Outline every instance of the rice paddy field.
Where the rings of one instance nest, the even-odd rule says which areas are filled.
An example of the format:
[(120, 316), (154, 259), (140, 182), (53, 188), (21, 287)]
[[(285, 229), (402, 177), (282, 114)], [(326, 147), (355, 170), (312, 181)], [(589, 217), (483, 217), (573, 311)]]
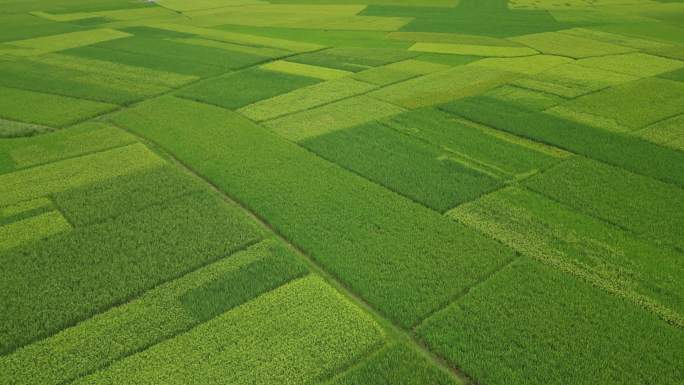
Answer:
[(684, 0), (0, 0), (0, 385), (684, 385)]

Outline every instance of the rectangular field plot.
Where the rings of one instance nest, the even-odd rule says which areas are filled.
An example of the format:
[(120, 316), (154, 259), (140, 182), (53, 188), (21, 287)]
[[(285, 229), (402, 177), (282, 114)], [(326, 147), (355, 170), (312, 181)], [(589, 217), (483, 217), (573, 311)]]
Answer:
[(76, 187), (100, 181), (108, 178), (162, 165), (164, 161), (140, 143), (80, 157), (65, 160), (7, 174), (0, 175), (0, 205), (6, 205), (63, 191)]
[(591, 68), (582, 66), (575, 63), (569, 63), (546, 70), (533, 76), (514, 80), (512, 84), (531, 89), (553, 94), (567, 98), (573, 98), (609, 87), (617, 85), (638, 79), (638, 77), (605, 70), (596, 68)]
[(174, 98), (161, 98), (137, 106), (115, 116), (116, 122), (157, 143), (268, 222), (273, 228), (316, 260), (384, 314), (404, 326), (412, 325), (510, 258), (512, 251), (467, 228), (341, 168), (225, 109)]
[(20, 349), (14, 353), (0, 358), (0, 383), (11, 382), (17, 385), (29, 385), (38, 382), (44, 385), (57, 385), (91, 373), (104, 366), (187, 331), (212, 317), (234, 308), (291, 280), (307, 274), (306, 269), (291, 252), (275, 241), (267, 240), (238, 252), (182, 277), (159, 286), (131, 302), (113, 308), (53, 336)]
[(17, 168), (22, 168), (50, 162), (62, 159), (130, 144), (136, 141), (135, 137), (120, 129), (104, 123), (96, 122), (87, 122), (52, 133), (29, 139), (16, 139), (11, 142), (0, 144), (0, 151), (7, 150)]
[(119, 104), (127, 103), (167, 91), (196, 79), (195, 77), (118, 64), (106, 61), (81, 58), (65, 55), (53, 54), (22, 60), (0, 63), (0, 85), (36, 91), (41, 91), (92, 100)]
[(307, 277), (290, 283), (198, 326), (190, 331), (115, 363), (104, 370), (76, 381), (75, 384), (145, 384), (162, 381), (168, 384), (186, 384), (190, 381), (209, 383), (228, 382), (232, 384), (301, 384), (329, 374), (352, 363), (354, 359), (380, 344), (384, 334), (370, 317), (357, 308), (319, 278)]
[(516, 77), (517, 75), (507, 72), (472, 66), (462, 66), (443, 71), (434, 73), (388, 86), (369, 94), (370, 96), (396, 104), (406, 108), (414, 108), (432, 105), (445, 102), (454, 99), (479, 93)]
[(334, 132), (305, 140), (300, 144), (321, 156), (426, 206), (442, 212), (463, 202), (474, 199), (500, 185), (501, 181), (489, 175), (469, 167), (449, 158), (449, 153), (439, 147), (426, 144), (414, 137), (407, 136), (380, 123), (372, 123)]
[(404, 112), (404, 109), (391, 104), (361, 95), (289, 115), (265, 122), (264, 126), (292, 141), (299, 141), (337, 130)]
[(343, 79), (334, 80), (324, 82), (296, 90), (251, 104), (237, 110), (241, 114), (253, 120), (260, 121), (272, 119), (285, 115), (319, 106), (352, 96), (368, 92), (377, 87), (371, 84), (351, 79), (345, 78)]
[(338, 69), (347, 71), (356, 72), (366, 69), (409, 59), (419, 54), (401, 49), (381, 48), (336, 47), (317, 52), (309, 53), (288, 58), (289, 61)]
[(131, 36), (130, 34), (112, 29), (97, 29), (85, 31), (74, 32), (50, 36), (41, 37), (4, 43), (12, 46), (22, 48), (33, 51), (37, 54), (59, 51), (93, 44), (97, 43)]
[(569, 383), (587, 385), (599, 383), (621, 384), (646, 383), (676, 384), (681, 377), (681, 359), (678, 352), (684, 341), (684, 334), (678, 329), (635, 306), (562, 272), (523, 257), (473, 289), (455, 303), (431, 317), (417, 328), (417, 332), (430, 348), (483, 383), (498, 384), (560, 385)]
[(607, 221), (663, 243), (684, 247), (684, 218), (678, 208), (684, 207), (684, 195), (682, 189), (666, 183), (625, 171), (619, 168), (583, 159), (576, 159), (563, 164), (524, 182), (526, 186), (551, 198), (571, 206), (580, 211)]
[(602, 128), (620, 131), (632, 131), (673, 116), (684, 113), (684, 83), (656, 78), (648, 78), (626, 83), (594, 93), (571, 100), (549, 110), (548, 112)]
[(535, 49), (545, 54), (554, 55), (558, 55), (575, 58), (583, 58), (595, 56), (602, 56), (627, 53), (636, 51), (635, 49), (619, 45), (598, 41), (583, 37), (557, 32), (545, 32), (543, 33), (526, 35), (509, 38), (511, 40)]
[(420, 109), (385, 120), (383, 123), (401, 133), (428, 143), (448, 154), (451, 159), (503, 180), (520, 178), (555, 164), (564, 155), (554, 149), (532, 142), (525, 142), (515, 138), (507, 137), (494, 130), (465, 121), (456, 119), (451, 115), (435, 109)]
[(517, 47), (505, 46), (495, 46), (446, 43), (422, 43), (415, 44), (409, 48), (410, 51), (447, 54), (464, 55), (490, 57), (509, 57), (526, 56), (538, 54), (536, 50), (526, 47), (521, 46)]
[(0, 86), (0, 118), (55, 127), (63, 127), (115, 109), (115, 105), (45, 93), (41, 93)]
[(578, 278), (641, 307), (673, 325), (684, 326), (684, 284), (675, 277), (684, 273), (684, 261), (681, 253), (672, 248), (659, 246), (592, 216), (581, 214), (569, 207), (530, 191), (517, 188), (506, 188), (454, 209), (447, 214), (486, 233), (528, 256)]
[(572, 59), (566, 58), (561, 56), (545, 55), (531, 55), (533, 56), (514, 57), (486, 58), (469, 63), (469, 66), (483, 67), (493, 70), (506, 71), (517, 74), (526, 75), (533, 75), (547, 71), (563, 65), (572, 62)]
[(672, 148), (682, 150), (684, 151), (684, 114), (683, 114), (653, 124), (645, 128), (633, 133), (636, 135), (648, 141)]
[(555, 106), (565, 101), (565, 99), (559, 96), (549, 93), (519, 87), (512, 85), (503, 85), (484, 94), (484, 96), (501, 100), (508, 103), (518, 104), (530, 109), (541, 111)]
[(510, 104), (484, 97), (475, 97), (456, 101), (443, 105), (443, 109), (479, 123), (520, 136), (559, 147), (604, 162), (624, 168), (635, 173), (654, 178), (680, 186), (684, 186), (684, 153), (675, 150), (662, 147), (635, 137), (607, 131)]
[[(38, 339), (46, 337), (137, 296), (148, 289), (219, 259), (260, 239), (262, 233), (243, 212), (209, 193), (196, 193), (130, 212), (87, 226), (76, 227), (70, 231), (3, 252), (0, 256), (8, 276), (0, 284), (0, 304), (15, 311), (0, 314), (3, 327), (0, 331), (0, 352), (7, 353)], [(73, 214), (70, 209), (63, 213), (68, 217)]]
[(353, 75), (352, 78), (373, 84), (380, 85), (385, 85), (405, 80), (422, 75), (449, 69), (449, 66), (443, 64), (433, 63), (426, 61), (410, 59), (364, 70)]
[(294, 52), (306, 52), (320, 49), (324, 46), (299, 41), (248, 34), (194, 26), (181, 24), (155, 23), (147, 23), (151, 27), (200, 36), (208, 39), (247, 46), (258, 47), (269, 47)]
[(331, 80), (341, 78), (349, 75), (351, 72), (330, 68), (317, 66), (281, 60), (268, 63), (260, 66), (260, 68), (271, 71), (280, 72), (288, 74), (311, 77), (323, 80)]
[(57, 211), (50, 211), (45, 213), (19, 220), (15, 222), (4, 224), (0, 223), (0, 252), (14, 248), (26, 243), (70, 230), (71, 227), (68, 221)]
[(309, 77), (264, 70), (257, 68), (252, 68), (229, 74), (193, 85), (178, 92), (177, 95), (187, 98), (227, 108), (234, 109), (298, 89), (318, 83), (318, 79)]
[(670, 59), (642, 53), (629, 53), (631, 54), (615, 55), (583, 59), (576, 62), (580, 65), (592, 68), (597, 68), (624, 74), (641, 77), (653, 76), (674, 70), (684, 67), (684, 61)]
[(41, 125), (27, 123), (4, 119), (0, 118), (0, 138), (6, 139), (9, 138), (16, 138), (33, 136), (35, 135), (48, 133), (55, 130), (55, 128)]

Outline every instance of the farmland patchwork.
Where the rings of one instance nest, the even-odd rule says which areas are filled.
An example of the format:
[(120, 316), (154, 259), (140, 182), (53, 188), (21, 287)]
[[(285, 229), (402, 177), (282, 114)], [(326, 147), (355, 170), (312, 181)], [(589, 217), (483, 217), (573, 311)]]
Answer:
[(682, 1), (614, 0), (150, 0), (0, 0), (0, 385), (133, 384), (437, 385), (632, 384), (682, 385), (684, 369), (684, 7)]

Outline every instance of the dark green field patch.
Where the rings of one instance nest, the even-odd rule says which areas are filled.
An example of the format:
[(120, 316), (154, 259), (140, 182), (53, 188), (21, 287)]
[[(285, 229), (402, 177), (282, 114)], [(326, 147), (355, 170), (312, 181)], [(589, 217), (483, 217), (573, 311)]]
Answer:
[(370, 68), (404, 60), (417, 56), (419, 53), (396, 49), (366, 48), (353, 48), (331, 48), (323, 51), (304, 54), (288, 58), (289, 61), (305, 64), (321, 66), (354, 72), (358, 72)]
[(546, 11), (534, 10), (509, 10), (506, 0), (461, 0), (457, 8), (370, 5), (359, 15), (372, 16), (387, 16), (414, 17), (415, 19), (400, 29), (401, 31), (448, 32), (499, 37), (506, 37), (538, 32), (553, 31), (571, 27), (569, 23), (560, 23)]
[(307, 274), (308, 269), (291, 254), (280, 248), (279, 253), (269, 255), (244, 266), (237, 270), (229, 272), (216, 279), (188, 292), (180, 299), (186, 309), (192, 313), (195, 318), (201, 321), (206, 321), (258, 295), (273, 289), (291, 280)]
[(136, 54), (140, 54), (153, 56), (161, 60), (175, 60), (180, 57), (198, 64), (213, 66), (223, 70), (236, 69), (253, 65), (264, 61), (265, 57), (235, 51), (231, 52), (226, 50), (196, 45), (182, 43), (164, 39), (156, 39), (136, 36), (124, 39), (117, 39), (123, 41), (117, 42), (113, 40), (95, 45), (104, 48)]
[(427, 206), (441, 212), (462, 203), (473, 199), (500, 186), (502, 182), (493, 177), (468, 167), (449, 157), (449, 153), (437, 147), (422, 142), (413, 137), (402, 134), (380, 123), (371, 123), (349, 129), (336, 131), (300, 142), (300, 144), (323, 157)]
[(485, 97), (472, 97), (448, 103), (441, 107), (445, 110), (460, 115), (470, 120), (537, 141), (550, 144), (601, 161), (624, 168), (635, 173), (651, 177), (680, 186), (684, 186), (684, 153), (679, 151), (662, 147), (635, 137), (607, 131), (531, 110), (527, 110), (511, 104)]
[(398, 115), (384, 121), (387, 125), (400, 132), (431, 144), (449, 153), (453, 157), (469, 164), (474, 167), (505, 179), (513, 179), (545, 168), (555, 164), (560, 156), (545, 148), (535, 146), (499, 136), (483, 127), (467, 124), (442, 111), (428, 108), (413, 111), (409, 113)]
[(522, 258), (474, 288), (465, 296), (427, 320), (416, 331), (433, 350), (480, 382), (487, 384), (563, 385), (567, 384), (586, 385), (601, 383), (620, 385), (639, 383), (662, 384), (677, 384), (684, 374), (680, 351), (684, 341), (684, 335), (681, 331), (637, 307), (574, 278), (537, 262)]
[(681, 188), (597, 162), (579, 158), (553, 168), (524, 182), (525, 186), (592, 216), (598, 217), (652, 239), (684, 249), (684, 218), (681, 214), (681, 210), (684, 206), (684, 192)]
[(204, 82), (193, 85), (178, 92), (179, 96), (231, 109), (235, 109), (265, 99), (320, 82), (318, 79), (278, 72), (262, 70), (257, 68), (252, 68), (246, 70), (226, 75)]
[(444, 385), (456, 385), (460, 383), (439, 369), (405, 343), (397, 343), (388, 346), (373, 355), (360, 365), (356, 366), (330, 381), (324, 385)]

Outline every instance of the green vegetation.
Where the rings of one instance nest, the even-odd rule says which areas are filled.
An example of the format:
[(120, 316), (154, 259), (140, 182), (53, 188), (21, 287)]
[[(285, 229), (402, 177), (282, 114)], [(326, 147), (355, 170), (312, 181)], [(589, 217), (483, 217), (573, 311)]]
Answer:
[[(118, 306), (41, 341), (18, 350), (14, 353), (0, 358), (0, 383), (32, 384), (38, 381), (42, 384), (59, 384), (93, 372), (104, 366), (189, 330), (206, 319), (197, 317), (196, 305), (207, 315), (230, 310), (287, 281), (303, 275), (306, 271), (290, 252), (277, 242), (266, 240), (177, 279), (159, 286), (131, 302)], [(210, 293), (214, 301), (207, 301), (197, 293)], [(191, 299), (202, 300), (199, 304), (184, 305)]]
[(315, 84), (319, 81), (309, 77), (281, 73), (259, 69), (249, 69), (232, 73), (193, 85), (180, 91), (178, 95), (191, 99), (231, 109), (235, 109), (300, 88)]
[[(0, 86), (0, 118), (53, 127), (62, 127), (82, 121), (116, 108), (114, 105), (44, 93), (28, 91)], [(31, 134), (41, 130), (32, 129), (27, 132)], [(28, 130), (20, 128), (20, 132), (24, 135)], [(16, 132), (16, 128), (10, 127), (10, 132)]]
[(190, 331), (115, 363), (107, 369), (76, 381), (75, 384), (145, 384), (162, 380), (169, 384), (184, 384), (191, 380), (210, 384), (225, 381), (236, 384), (266, 383), (297, 384), (317, 379), (345, 365), (359, 355), (371, 349), (381, 341), (382, 334), (370, 317), (362, 312), (318, 278), (310, 277), (292, 282), (196, 327)]
[(684, 340), (681, 330), (672, 327), (637, 307), (554, 269), (523, 257), (473, 289), (463, 297), (419, 326), (417, 332), (429, 346), (454, 364), (486, 383), (567, 384), (570, 377), (573, 384), (593, 384), (597, 383), (630, 384), (635, 382), (676, 384), (682, 375), (681, 357), (677, 353)]
[[(116, 115), (114, 121), (155, 142), (270, 223), (276, 230), (304, 250), (384, 313), (404, 326), (412, 325), (447, 301), (466, 287), (509, 259), (512, 252), (492, 241), (431, 211), (325, 161), (229, 111), (215, 107), (168, 97), (148, 102)], [(432, 262), (426, 265), (415, 257), (418, 253)], [(190, 121), (203, 130), (199, 136), (197, 129), (188, 130)], [(338, 241), (342, 233), (346, 240)]]
[(463, 202), (471, 200), (500, 185), (496, 178), (468, 167), (449, 157), (449, 153), (436, 146), (424, 143), (417, 138), (408, 137), (381, 123), (372, 123), (312, 138), (304, 141), (302, 145), (325, 158), (381, 184), (397, 192), (436, 210), (442, 212)]
[(617, 134), (514, 105), (485, 97), (474, 97), (444, 104), (443, 109), (480, 123), (518, 135), (560, 147), (573, 152), (626, 169), (630, 171), (684, 187), (684, 153), (664, 148), (631, 136)]
[(582, 212), (601, 218), (625, 228), (655, 239), (684, 248), (684, 218), (674, 208), (684, 206), (684, 197), (680, 188), (653, 179), (628, 172), (619, 168), (580, 158), (562, 164), (526, 181), (525, 186), (569, 205)]
[(441, 385), (451, 385), (460, 383), (439, 370), (427, 360), (405, 344), (395, 344), (384, 348), (372, 356), (361, 365), (353, 368), (336, 378), (325, 384), (328, 385), (355, 385), (359, 384), (374, 385), (420, 385), (424, 384)]
[(134, 384), (269, 385), (684, 385), (684, 303), (684, 2), (677, 0), (0, 0), (0, 385)]

